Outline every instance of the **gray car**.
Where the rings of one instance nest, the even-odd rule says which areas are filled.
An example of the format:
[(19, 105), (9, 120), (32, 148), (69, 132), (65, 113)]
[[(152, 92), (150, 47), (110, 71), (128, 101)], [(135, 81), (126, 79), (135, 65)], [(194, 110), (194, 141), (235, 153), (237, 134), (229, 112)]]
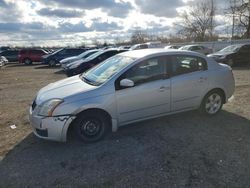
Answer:
[(213, 50), (204, 46), (200, 45), (185, 45), (187, 46), (183, 46), (178, 49), (181, 50), (185, 50), (197, 52), (205, 55), (213, 53)]
[(66, 141), (68, 131), (70, 126), (73, 126), (76, 136), (86, 142), (94, 142), (101, 139), (109, 130), (117, 131), (120, 126), (140, 121), (176, 113), (197, 109), (210, 116), (217, 114), (228, 100), (233, 94), (235, 86), (234, 79), (231, 68), (226, 65), (217, 63), (212, 59), (198, 53), (192, 52), (174, 50), (154, 49), (145, 49), (126, 52), (112, 57), (81, 75), (79, 75), (50, 84), (39, 91), (30, 109), (30, 119), (35, 135), (41, 138), (58, 141)]

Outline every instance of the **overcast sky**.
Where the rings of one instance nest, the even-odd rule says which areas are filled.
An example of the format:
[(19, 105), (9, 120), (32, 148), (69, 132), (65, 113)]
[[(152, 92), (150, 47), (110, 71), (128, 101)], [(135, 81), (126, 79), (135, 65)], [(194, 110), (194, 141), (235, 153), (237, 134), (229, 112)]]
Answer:
[[(0, 0), (0, 45), (63, 45), (80, 44), (85, 43), (89, 44), (92, 40), (105, 41), (110, 41), (125, 40), (130, 38), (132, 32), (137, 29), (145, 30), (150, 34), (161, 34), (167, 36), (176, 32), (176, 28), (173, 23), (178, 19), (178, 13), (184, 10), (188, 10), (191, 1), (200, 1), (198, 0), (109, 0)], [(226, 0), (217, 0), (217, 12), (216, 21), (218, 25), (216, 28), (216, 32), (223, 34), (227, 33), (226, 29), (231, 25), (223, 16), (223, 9), (227, 7)]]

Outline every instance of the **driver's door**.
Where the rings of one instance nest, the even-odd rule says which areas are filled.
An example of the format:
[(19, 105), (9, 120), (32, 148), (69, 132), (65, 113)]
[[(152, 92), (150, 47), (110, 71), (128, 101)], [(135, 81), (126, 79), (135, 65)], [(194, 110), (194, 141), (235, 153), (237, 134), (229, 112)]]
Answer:
[(134, 87), (124, 88), (120, 87), (116, 88), (116, 97), (119, 123), (124, 124), (136, 120), (148, 118), (152, 116), (155, 116), (166, 113), (170, 111), (170, 80), (167, 76), (167, 67), (166, 65), (167, 61), (167, 57), (158, 57), (156, 58), (152, 58), (139, 63), (134, 66), (121, 76), (117, 81), (118, 82), (125, 78), (133, 81), (135, 85)]

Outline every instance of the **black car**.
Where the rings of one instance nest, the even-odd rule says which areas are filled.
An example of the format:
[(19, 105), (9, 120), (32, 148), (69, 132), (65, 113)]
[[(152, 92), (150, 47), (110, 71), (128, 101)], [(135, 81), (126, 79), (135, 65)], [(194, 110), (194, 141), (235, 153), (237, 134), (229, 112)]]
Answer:
[(234, 45), (231, 45), (215, 53), (211, 54), (210, 54), (207, 56), (212, 58), (219, 63), (222, 63), (227, 64), (230, 66), (243, 65), (247, 63), (250, 63), (250, 44), (238, 44)]
[(18, 56), (19, 50), (13, 50), (15, 49), (11, 50), (7, 50), (0, 53), (0, 56), (4, 56), (9, 62), (17, 62), (18, 60)]
[(43, 55), (42, 64), (48, 64), (50, 66), (55, 66), (57, 64), (63, 59), (68, 58), (66, 57), (76, 56), (86, 51), (87, 50), (89, 49), (85, 48), (63, 48), (65, 49), (61, 49), (51, 54), (49, 54), (44, 56)]
[(96, 53), (83, 60), (79, 60), (75, 62), (69, 64), (65, 67), (64, 68), (65, 73), (66, 71), (67, 76), (71, 76), (79, 74), (84, 72), (96, 65), (109, 58), (117, 54), (127, 51), (128, 50), (110, 49), (106, 49), (108, 50), (103, 50)]

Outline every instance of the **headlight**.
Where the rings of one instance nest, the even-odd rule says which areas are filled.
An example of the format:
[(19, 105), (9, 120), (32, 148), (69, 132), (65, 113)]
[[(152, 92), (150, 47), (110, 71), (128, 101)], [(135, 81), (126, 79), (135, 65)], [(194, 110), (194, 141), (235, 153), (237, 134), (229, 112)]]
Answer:
[(53, 113), (53, 112), (59, 104), (60, 104), (64, 101), (61, 99), (53, 99), (48, 101), (47, 101), (42, 104), (39, 108), (38, 113), (38, 115), (42, 116), (46, 116), (51, 117)]

